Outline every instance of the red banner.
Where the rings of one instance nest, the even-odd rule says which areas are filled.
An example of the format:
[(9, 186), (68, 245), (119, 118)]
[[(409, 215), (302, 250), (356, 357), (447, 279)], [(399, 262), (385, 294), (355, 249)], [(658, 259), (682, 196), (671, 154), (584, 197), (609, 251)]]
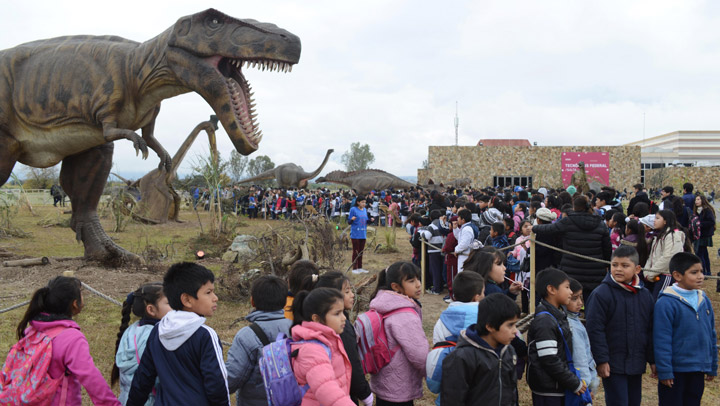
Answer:
[(585, 170), (587, 178), (587, 182), (597, 181), (604, 185), (609, 185), (609, 152), (563, 152), (561, 160), (562, 169), (562, 180), (565, 187), (571, 185), (571, 177), (578, 169), (578, 162), (584, 162)]

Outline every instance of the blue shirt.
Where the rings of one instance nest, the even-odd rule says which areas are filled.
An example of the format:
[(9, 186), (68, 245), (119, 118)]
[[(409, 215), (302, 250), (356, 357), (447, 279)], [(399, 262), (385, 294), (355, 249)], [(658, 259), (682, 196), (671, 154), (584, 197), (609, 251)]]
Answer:
[(691, 305), (696, 312), (698, 310), (699, 298), (698, 294), (696, 290), (687, 290), (680, 287), (676, 284), (672, 285), (672, 289), (676, 292)]

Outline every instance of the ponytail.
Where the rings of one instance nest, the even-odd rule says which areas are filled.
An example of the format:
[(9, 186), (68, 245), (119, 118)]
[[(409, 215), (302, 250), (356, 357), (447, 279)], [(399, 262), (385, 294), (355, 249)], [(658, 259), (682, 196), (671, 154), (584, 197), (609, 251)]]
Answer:
[[(147, 317), (146, 310), (147, 304), (153, 304), (154, 306), (163, 295), (162, 284), (157, 282), (143, 285), (135, 291), (127, 295), (126, 299), (123, 303), (121, 313), (121, 324), (117, 336), (115, 352), (117, 354), (122, 337), (129, 324), (131, 312), (139, 318)], [(120, 372), (116, 363), (114, 361), (111, 373), (111, 386), (116, 384), (119, 380)]]
[(344, 301), (344, 296), (338, 289), (320, 287), (315, 289), (310, 292), (306, 291), (302, 291), (296, 294), (292, 305), (294, 325), (300, 324), (304, 321), (312, 321), (312, 316), (315, 314), (319, 316), (323, 322), (332, 305), (339, 301)]
[(19, 323), (16, 332), (18, 339), (25, 337), (25, 330), (30, 322), (38, 317), (42, 313), (48, 313), (52, 319), (71, 319), (73, 315), (72, 305), (76, 300), (80, 306), (82, 304), (81, 283), (77, 278), (71, 277), (59, 276), (50, 280), (46, 286), (39, 289), (34, 292), (24, 316)]
[(420, 269), (415, 264), (404, 261), (398, 261), (389, 266), (389, 267), (378, 274), (378, 280), (376, 289), (371, 295), (370, 300), (374, 299), (380, 290), (392, 290), (392, 284), (395, 283), (401, 285), (403, 281), (411, 279), (421, 279)]

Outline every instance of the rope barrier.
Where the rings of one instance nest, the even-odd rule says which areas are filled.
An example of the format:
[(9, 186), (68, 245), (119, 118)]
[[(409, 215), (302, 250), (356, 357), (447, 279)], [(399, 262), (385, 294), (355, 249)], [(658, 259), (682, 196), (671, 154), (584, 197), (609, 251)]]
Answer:
[(30, 303), (29, 299), (28, 301), (23, 302), (0, 310), (0, 314), (11, 311), (12, 310), (28, 305)]

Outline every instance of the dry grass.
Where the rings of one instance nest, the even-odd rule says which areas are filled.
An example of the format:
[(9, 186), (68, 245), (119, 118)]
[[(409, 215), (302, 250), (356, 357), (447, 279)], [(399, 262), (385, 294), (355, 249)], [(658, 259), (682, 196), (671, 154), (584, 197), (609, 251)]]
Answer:
[[(63, 271), (71, 270), (86, 283), (119, 300), (143, 283), (161, 279), (163, 271), (171, 262), (193, 259), (193, 248), (190, 241), (199, 234), (199, 225), (194, 213), (183, 210), (180, 217), (184, 222), (153, 226), (131, 223), (123, 233), (109, 233), (117, 243), (137, 253), (154, 250), (159, 262), (142, 269), (106, 269), (73, 261), (45, 267), (21, 268), (0, 268), (0, 308), (28, 299), (32, 292)], [(23, 208), (14, 220), (16, 225), (33, 234), (29, 239), (0, 239), (0, 247), (22, 256), (82, 256), (82, 245), (76, 241), (70, 228), (54, 227), (44, 228), (36, 223), (43, 218), (49, 216), (56, 217), (57, 210), (50, 206), (35, 206), (38, 217), (33, 217)], [(90, 344), (91, 352), (96, 364), (108, 379), (114, 357), (115, 340), (120, 320), (119, 307), (86, 292), (86, 307), (76, 318)], [(230, 328), (231, 323), (249, 313), (250, 307), (248, 298), (241, 298), (226, 286), (219, 286), (222, 300), (215, 315), (207, 323), (216, 330), (223, 341), (230, 342), (238, 329), (247, 324), (243, 321)], [(409, 260), (411, 249), (403, 230), (397, 230), (398, 253), (388, 254), (373, 253), (371, 249), (364, 255), (364, 268), (376, 273), (396, 260)], [(14, 331), (25, 309), (17, 309), (0, 316), (0, 362), (4, 361), (7, 352), (15, 340)], [(439, 315), (446, 307), (441, 296), (426, 295), (422, 298), (424, 318), (423, 324), (428, 338), (432, 337), (432, 330)], [(232, 270), (218, 259), (211, 258), (200, 261), (219, 276), (219, 280), (232, 281)], [(657, 404), (656, 391), (657, 382), (647, 375), (643, 379), (643, 405)], [(703, 405), (720, 405), (720, 382), (707, 383)], [(237, 229), (240, 234), (257, 234), (268, 230), (263, 220), (245, 220), (246, 225)], [(706, 282), (706, 289), (716, 311), (720, 313), (720, 294), (715, 293), (714, 282)], [(531, 405), (530, 394), (524, 381), (519, 381), (520, 405)], [(434, 396), (426, 390), (425, 396), (415, 403), (422, 406), (434, 405)], [(346, 267), (350, 262), (350, 251), (343, 251), (343, 263)], [(596, 405), (604, 405), (601, 389), (596, 399)], [(720, 270), (720, 260), (713, 258), (713, 269)], [(364, 275), (350, 275), (355, 283), (363, 279)], [(109, 230), (111, 219), (103, 220), (104, 227)], [(86, 396), (83, 404), (91, 404)], [(273, 227), (279, 222), (269, 222)], [(205, 226), (208, 221), (203, 217)]]

